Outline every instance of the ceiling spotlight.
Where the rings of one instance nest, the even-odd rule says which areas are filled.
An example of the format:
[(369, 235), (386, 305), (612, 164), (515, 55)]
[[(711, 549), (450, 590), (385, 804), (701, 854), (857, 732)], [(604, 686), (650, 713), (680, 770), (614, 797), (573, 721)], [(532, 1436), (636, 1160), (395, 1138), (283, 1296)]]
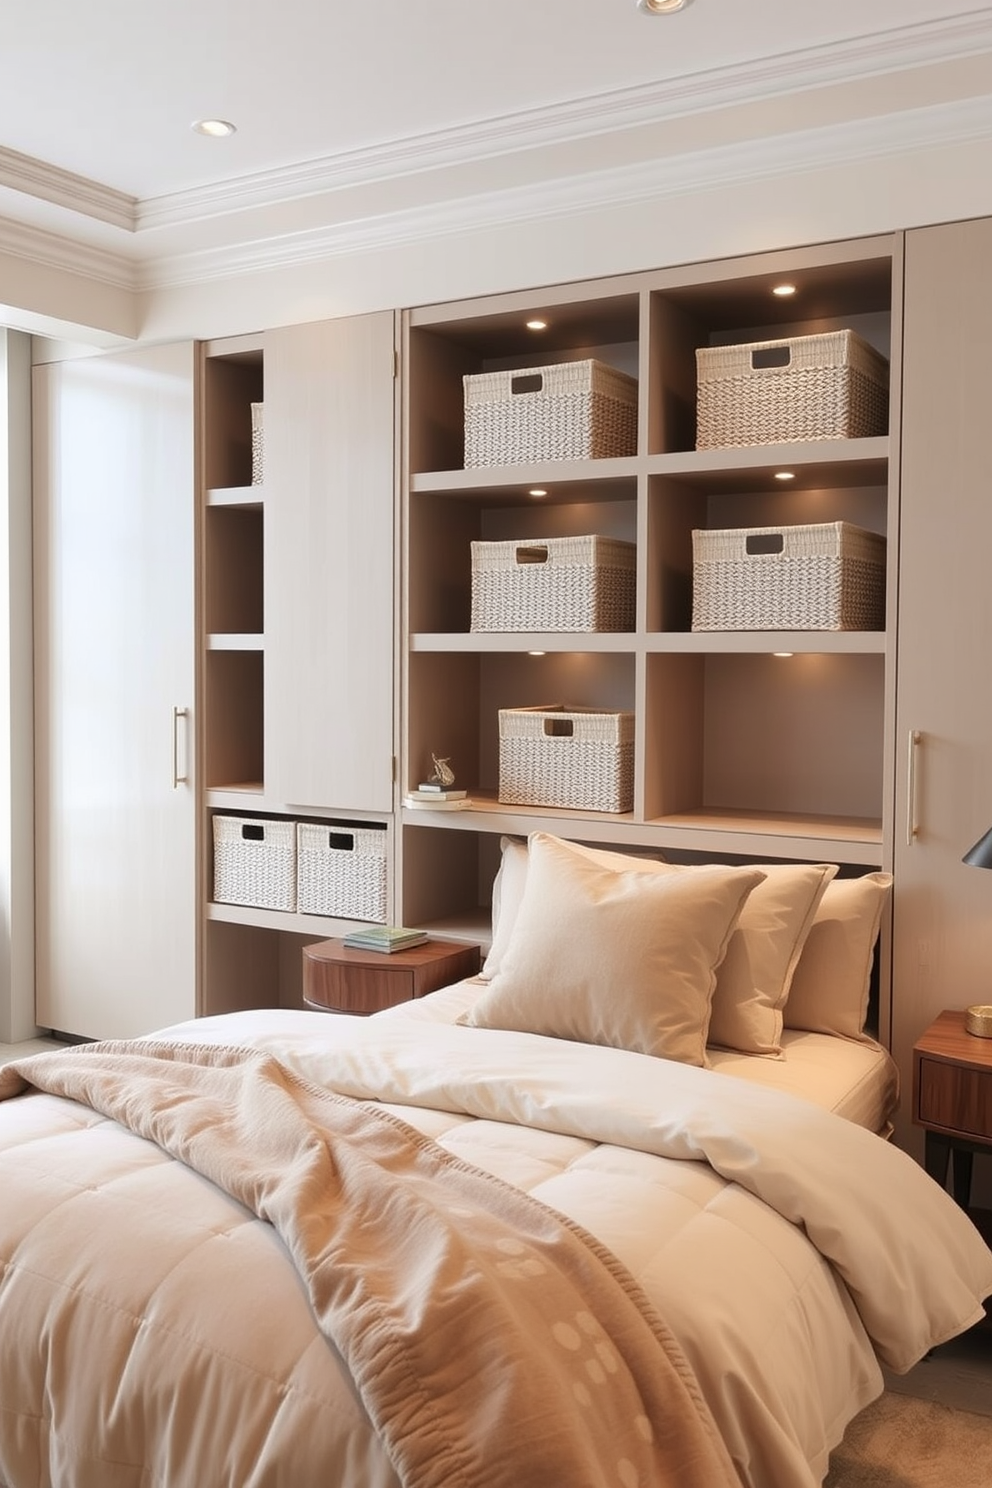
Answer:
[(236, 126), (228, 121), (217, 119), (203, 119), (193, 123), (191, 127), (197, 133), (213, 138), (221, 138), (233, 135), (236, 131)]
[(678, 12), (686, 8), (692, 0), (636, 0), (637, 8), (648, 14), (666, 14)]

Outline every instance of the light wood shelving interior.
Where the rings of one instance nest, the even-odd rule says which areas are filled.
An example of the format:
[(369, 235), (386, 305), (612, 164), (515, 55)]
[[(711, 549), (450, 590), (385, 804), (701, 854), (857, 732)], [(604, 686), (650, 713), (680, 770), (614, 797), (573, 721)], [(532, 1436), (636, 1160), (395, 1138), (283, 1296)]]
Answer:
[[(692, 529), (845, 521), (894, 537), (898, 377), (893, 377), (887, 435), (713, 451), (695, 449), (696, 348), (850, 328), (898, 363), (896, 240), (881, 238), (412, 311), (405, 318), (406, 445), (403, 501), (407, 590), (402, 652), (405, 710), (401, 789), (415, 786), (432, 751), (450, 756), (473, 804), (470, 810), (441, 814), (407, 809), (402, 816), (402, 910), (404, 921), (484, 934), (500, 834), (546, 830), (588, 841), (655, 848), (674, 856), (829, 859), (861, 872), (889, 861), (886, 752), (890, 731), (892, 652), (889, 632), (692, 632)], [(520, 369), (593, 356), (639, 378), (638, 453), (617, 458), (464, 469), (462, 377), (496, 369)], [(637, 545), (636, 624), (630, 634), (498, 634), (470, 632), (472, 540), (527, 540), (593, 533), (623, 538)], [(635, 711), (635, 806), (623, 815), (505, 806), (498, 802), (498, 709), (550, 703)], [(786, 279), (797, 288), (788, 300), (771, 292)], [(526, 328), (533, 317), (547, 321), (543, 333)]]

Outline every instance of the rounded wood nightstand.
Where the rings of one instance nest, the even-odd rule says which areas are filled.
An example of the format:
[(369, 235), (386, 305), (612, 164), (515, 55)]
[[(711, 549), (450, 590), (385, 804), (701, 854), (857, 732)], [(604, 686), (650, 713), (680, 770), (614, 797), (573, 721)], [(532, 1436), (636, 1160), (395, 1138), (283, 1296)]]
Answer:
[(480, 965), (480, 946), (463, 942), (431, 938), (417, 946), (389, 953), (346, 947), (341, 939), (328, 939), (305, 947), (303, 951), (303, 995), (307, 1005), (320, 1010), (356, 1014), (370, 1014), (426, 994), (477, 973)]
[(962, 1011), (943, 1011), (916, 1043), (913, 1058), (913, 1121), (925, 1128), (925, 1164), (927, 1172), (943, 1186), (946, 1180), (949, 1157), (953, 1163), (953, 1193), (958, 1204), (969, 1207), (974, 1153), (992, 1152), (992, 1041), (967, 1032)]

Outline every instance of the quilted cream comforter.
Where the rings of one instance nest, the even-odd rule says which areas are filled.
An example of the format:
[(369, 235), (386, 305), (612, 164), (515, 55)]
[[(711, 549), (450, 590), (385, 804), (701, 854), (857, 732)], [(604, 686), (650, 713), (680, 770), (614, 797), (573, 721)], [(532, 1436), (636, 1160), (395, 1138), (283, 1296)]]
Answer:
[[(458, 1432), (473, 1447), (472, 1468), (447, 1480), (491, 1485), (554, 1481), (625, 1488), (726, 1480), (727, 1460), (747, 1488), (813, 1488), (848, 1420), (882, 1388), (878, 1360), (900, 1370), (977, 1318), (992, 1287), (992, 1255), (963, 1215), (908, 1157), (863, 1130), (805, 1103), (719, 1074), (615, 1050), (444, 1024), (273, 1012), (189, 1024), (204, 1055), (166, 1043), (40, 1057), (21, 1074), (64, 1095), (33, 1090), (0, 1104), (0, 1481), (5, 1487), (130, 1488), (137, 1484), (231, 1488), (328, 1483), (366, 1488), (430, 1482), (430, 1451), (418, 1458), (417, 1431)], [(550, 1356), (521, 1361), (465, 1282), (464, 1307), (431, 1291), (449, 1246), (456, 1275), (475, 1270), (459, 1220), (420, 1232), (433, 1258), (402, 1242), (418, 1211), (401, 1186), (387, 1185), (375, 1228), (345, 1223), (370, 1201), (349, 1164), (318, 1168), (317, 1203), (287, 1202), (282, 1176), (295, 1165), (271, 1135), (283, 1125), (272, 1097), (253, 1098), (251, 1123), (200, 1156), (200, 1140), (228, 1124), (223, 1072), (242, 1069), (245, 1044), (278, 1061), (249, 1057), (249, 1068), (275, 1070), (275, 1087), (308, 1090), (307, 1122), (327, 1125), (330, 1105), (364, 1120), (364, 1108), (326, 1100), (326, 1090), (384, 1109), (373, 1129), (404, 1133), (395, 1116), (432, 1141), (413, 1144), (472, 1187), (481, 1169), (556, 1211), (555, 1246), (580, 1244), (583, 1267), (562, 1282), (588, 1299), (559, 1327)], [(606, 1409), (608, 1376), (631, 1374), (654, 1425), (639, 1434), (677, 1452), (670, 1478), (661, 1453), (604, 1452), (584, 1438), (577, 1456), (528, 1479), (522, 1469), (543, 1438), (561, 1441), (558, 1396), (571, 1392), (590, 1419)], [(387, 1359), (381, 1325), (370, 1356), (357, 1321), (370, 1267), (382, 1265), (428, 1389), (381, 1389)], [(212, 1073), (195, 1088), (218, 1114), (195, 1119), (195, 1144), (177, 1116), (189, 1094), (150, 1093), (136, 1069), (111, 1071), (112, 1096), (84, 1071), (122, 1053), (142, 1066), (156, 1055)], [(481, 1224), (518, 1285), (531, 1260), (540, 1207), (512, 1196)], [(660, 1380), (646, 1385), (642, 1348), (655, 1348)], [(439, 1208), (480, 1212), (453, 1188)], [(327, 1223), (328, 1172), (344, 1201)], [(326, 1140), (310, 1131), (302, 1141), (307, 1164)], [(651, 1324), (649, 1341), (629, 1314), (632, 1298)], [(399, 1236), (398, 1265), (379, 1240)], [(622, 1412), (634, 1397), (609, 1394)]]

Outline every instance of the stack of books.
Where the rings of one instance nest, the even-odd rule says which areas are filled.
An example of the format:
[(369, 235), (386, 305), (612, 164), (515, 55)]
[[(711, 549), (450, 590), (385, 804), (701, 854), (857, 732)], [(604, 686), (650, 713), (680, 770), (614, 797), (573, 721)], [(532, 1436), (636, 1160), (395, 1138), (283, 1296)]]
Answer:
[(407, 928), (381, 925), (370, 925), (344, 935), (343, 943), (346, 947), (388, 953), (394, 952), (422, 944), (429, 940), (426, 931)]
[(465, 809), (470, 804), (466, 790), (449, 788), (433, 782), (424, 782), (404, 796), (404, 805), (415, 808), (442, 810), (454, 810)]

